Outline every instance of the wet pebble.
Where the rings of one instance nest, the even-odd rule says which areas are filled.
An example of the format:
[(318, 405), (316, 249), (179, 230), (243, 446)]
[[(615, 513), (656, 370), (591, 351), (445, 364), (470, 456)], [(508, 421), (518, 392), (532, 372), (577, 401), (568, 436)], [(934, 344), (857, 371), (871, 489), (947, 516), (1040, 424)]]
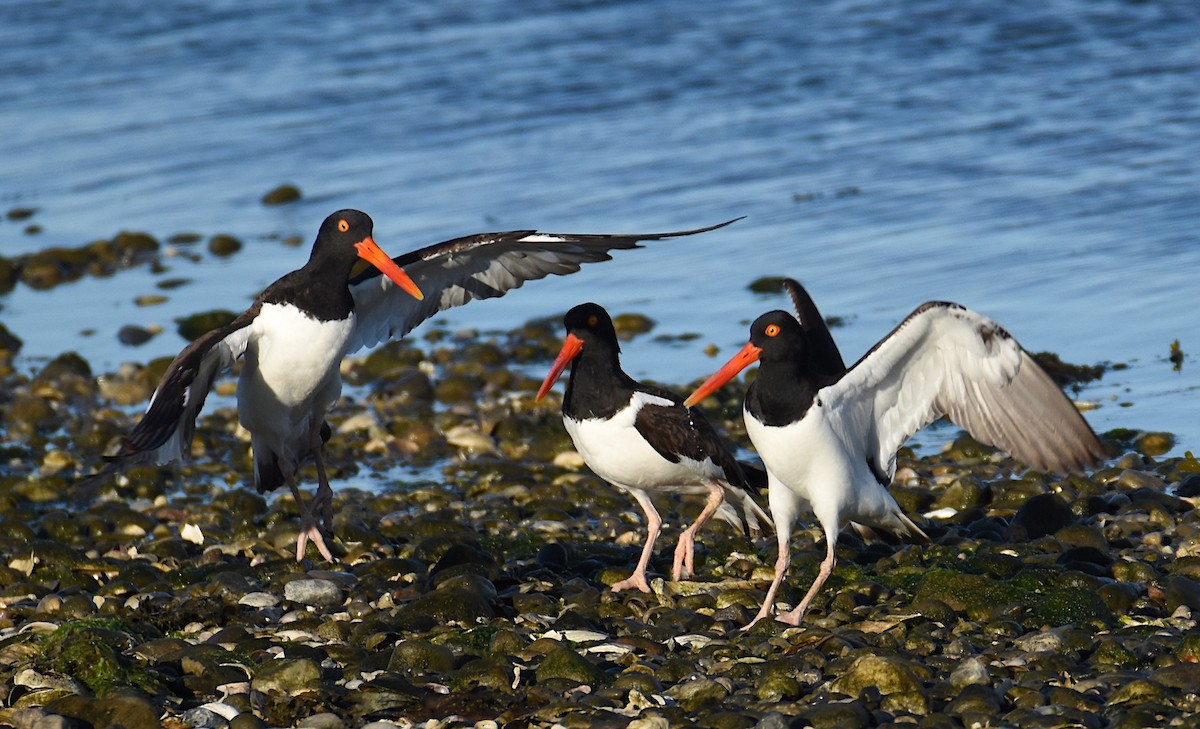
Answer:
[(339, 605), (343, 602), (343, 594), (342, 587), (330, 579), (296, 579), (288, 581), (284, 586), (284, 598), (288, 601), (318, 608), (327, 608)]

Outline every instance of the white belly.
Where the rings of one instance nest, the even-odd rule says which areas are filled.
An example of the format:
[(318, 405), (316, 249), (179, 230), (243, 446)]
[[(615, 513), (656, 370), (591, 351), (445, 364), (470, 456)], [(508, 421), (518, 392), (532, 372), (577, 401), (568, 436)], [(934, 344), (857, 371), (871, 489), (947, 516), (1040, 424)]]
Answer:
[(834, 484), (847, 481), (853, 473), (844, 456), (843, 444), (829, 428), (815, 407), (800, 421), (783, 427), (765, 426), (745, 412), (744, 417), (748, 435), (766, 468), (779, 482), (804, 500), (811, 503)]
[(642, 405), (647, 403), (670, 404), (669, 401), (636, 392), (628, 406), (609, 419), (587, 419), (579, 421), (564, 417), (564, 424), (577, 449), (588, 465), (598, 476), (618, 486), (653, 491), (704, 492), (703, 481), (717, 477), (717, 471), (708, 460), (703, 463), (684, 458), (678, 463), (671, 462), (654, 450), (638, 432), (634, 426), (634, 420)]
[(279, 437), (294, 436), (308, 428), (312, 416), (322, 417), (341, 394), (340, 365), (348, 339), (354, 328), (354, 316), (343, 322), (321, 322), (306, 316), (293, 307), (265, 303), (253, 325), (238, 386), (238, 410), (242, 425), (253, 433), (274, 434)]
[(785, 488), (791, 496), (805, 502), (821, 522), (834, 525), (847, 521), (887, 525), (898, 508), (886, 488), (877, 481), (869, 466), (864, 434), (848, 431), (845, 422), (826, 408), (815, 405), (804, 418), (796, 423), (781, 427), (767, 427), (745, 413), (747, 433), (771, 476), (772, 503), (784, 496), (773, 492), (778, 487)]

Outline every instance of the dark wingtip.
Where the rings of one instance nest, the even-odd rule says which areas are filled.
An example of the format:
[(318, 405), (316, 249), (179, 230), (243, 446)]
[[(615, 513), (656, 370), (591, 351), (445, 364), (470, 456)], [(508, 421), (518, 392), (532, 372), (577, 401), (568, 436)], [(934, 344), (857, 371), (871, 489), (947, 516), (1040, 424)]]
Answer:
[(808, 337), (813, 350), (818, 368), (823, 374), (839, 376), (846, 372), (846, 366), (839, 349), (824, 319), (815, 303), (804, 287), (795, 279), (784, 277), (780, 283), (791, 300), (797, 317)]
[(746, 218), (748, 216), (741, 216), (713, 225), (694, 229), (664, 233), (660, 233), (626, 236), (618, 236), (625, 237), (636, 238), (646, 240), (653, 240), (694, 235), (713, 231), (726, 227)]

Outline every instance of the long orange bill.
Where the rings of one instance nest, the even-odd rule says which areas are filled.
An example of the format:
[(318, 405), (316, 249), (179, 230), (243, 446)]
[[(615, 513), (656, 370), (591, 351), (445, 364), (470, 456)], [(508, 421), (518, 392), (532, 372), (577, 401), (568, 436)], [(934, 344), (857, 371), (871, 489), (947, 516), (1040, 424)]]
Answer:
[(354, 245), (359, 257), (369, 262), (395, 283), (418, 300), (423, 300), (424, 296), (413, 280), (376, 244), (372, 237), (368, 236)]
[(539, 401), (545, 396), (571, 361), (582, 351), (584, 341), (573, 334), (568, 333), (561, 350), (539, 389), (535, 399)]
[(683, 404), (687, 407), (691, 407), (701, 401), (730, 380), (745, 368), (758, 360), (762, 350), (758, 347), (751, 343), (747, 343), (741, 350), (689, 396)]

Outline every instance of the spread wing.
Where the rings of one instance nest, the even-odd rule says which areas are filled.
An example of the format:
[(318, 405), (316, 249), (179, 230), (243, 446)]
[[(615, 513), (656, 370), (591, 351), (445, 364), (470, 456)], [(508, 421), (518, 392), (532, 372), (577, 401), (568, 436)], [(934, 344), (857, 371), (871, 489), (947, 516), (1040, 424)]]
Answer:
[(169, 365), (153, 395), (145, 413), (128, 436), (124, 438), (116, 454), (104, 457), (109, 463), (104, 472), (130, 464), (148, 462), (165, 463), (188, 453), (197, 417), (217, 376), (231, 367), (233, 363), (246, 349), (250, 331), (249, 326), (259, 312), (259, 306), (257, 302), (253, 307), (240, 315), (227, 325), (210, 331), (189, 344)]
[(350, 284), (356, 307), (357, 321), (348, 352), (401, 337), (437, 312), (464, 304), (472, 300), (499, 297), (531, 280), (577, 272), (582, 264), (612, 259), (609, 251), (637, 248), (639, 242), (692, 235), (721, 228), (735, 221), (731, 220), (711, 227), (676, 232), (620, 235), (539, 233), (531, 230), (478, 234), (436, 244), (392, 259), (412, 278), (425, 297), (419, 302), (371, 267), (351, 279)]
[(847, 370), (844, 361), (823, 317), (808, 293), (799, 282), (786, 277), (781, 284), (791, 299), (798, 319), (807, 336), (814, 365), (819, 373), (824, 375), (839, 376)]
[(818, 398), (829, 401), (831, 413), (840, 410), (844, 428), (869, 434), (871, 454), (893, 475), (895, 452), (914, 432), (945, 415), (978, 440), (1001, 448), (1030, 467), (1067, 474), (1096, 464), (1106, 457), (1103, 446), (1073, 404), (1010, 334), (989, 318), (950, 302), (929, 302), (922, 305), (873, 348), (836, 383), (820, 390)]

